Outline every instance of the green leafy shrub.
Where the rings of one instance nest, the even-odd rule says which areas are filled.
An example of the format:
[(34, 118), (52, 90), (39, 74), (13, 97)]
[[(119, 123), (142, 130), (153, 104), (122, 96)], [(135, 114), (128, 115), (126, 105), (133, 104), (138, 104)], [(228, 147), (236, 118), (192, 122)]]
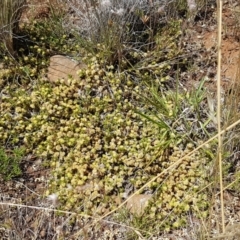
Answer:
[(2, 148), (0, 148), (0, 174), (3, 178), (5, 180), (11, 180), (12, 178), (20, 176), (22, 173), (20, 166), (22, 158), (23, 158), (24, 154), (24, 149), (22, 148), (16, 148), (12, 151), (6, 151)]

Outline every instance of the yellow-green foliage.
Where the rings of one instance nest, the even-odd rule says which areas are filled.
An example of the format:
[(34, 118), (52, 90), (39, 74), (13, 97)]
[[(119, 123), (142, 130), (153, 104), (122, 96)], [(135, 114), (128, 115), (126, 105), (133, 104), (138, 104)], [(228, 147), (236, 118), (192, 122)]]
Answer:
[[(165, 150), (161, 148), (164, 141), (169, 141), (168, 136), (162, 137), (157, 126), (141, 118), (134, 111), (139, 100), (138, 96), (140, 89), (136, 84), (130, 84), (124, 74), (113, 73), (110, 66), (108, 71), (102, 70), (96, 58), (94, 56), (87, 68), (79, 72), (79, 79), (70, 79), (53, 84), (42, 82), (31, 89), (27, 95), (24, 89), (16, 89), (4, 88), (9, 93), (2, 99), (1, 110), (0, 132), (2, 144), (10, 141), (14, 144), (23, 143), (27, 151), (32, 151), (40, 157), (53, 168), (53, 178), (51, 179), (49, 192), (58, 194), (61, 201), (61, 208), (67, 210), (71, 209), (91, 214), (103, 214), (115, 207), (117, 197), (125, 195), (129, 188), (138, 189), (154, 176), (162, 171), (191, 148), (181, 151), (177, 148), (173, 148), (173, 152), (163, 157)], [(150, 216), (155, 216), (160, 219), (164, 219), (171, 210), (180, 215), (188, 211), (194, 198), (199, 201), (198, 195), (196, 192), (204, 179), (199, 167), (201, 159), (200, 155), (196, 154), (192, 158), (188, 158), (178, 169), (156, 181), (144, 191), (152, 193), (157, 191), (154, 206), (150, 208)], [(171, 215), (171, 221), (176, 220), (175, 215)], [(207, 205), (200, 197), (202, 204)], [(188, 197), (185, 202), (186, 192)]]
[[(199, 213), (202, 218), (207, 217), (208, 213), (207, 208), (208, 210), (207, 194), (199, 192), (206, 182), (206, 172), (203, 168), (203, 165), (207, 165), (207, 161), (198, 151), (189, 157), (185, 158), (182, 163), (178, 165), (178, 167), (159, 179), (158, 182), (162, 184), (153, 200), (149, 206), (148, 210), (150, 218), (154, 220), (156, 216), (160, 221), (159, 228), (163, 228), (169, 230), (173, 227), (178, 228), (186, 223), (186, 219), (183, 214), (186, 213), (190, 210), (199, 216)], [(171, 155), (168, 159), (168, 164), (163, 163), (163, 165), (173, 164), (181, 158), (193, 150), (193, 144), (189, 143), (184, 150), (175, 146)]]
[[(149, 180), (164, 170), (184, 154), (194, 147), (185, 143), (180, 147), (181, 139), (170, 126), (167, 132), (159, 126), (135, 113), (136, 109), (147, 114), (149, 109), (147, 105), (140, 100), (140, 94), (148, 89), (141, 84), (142, 79), (150, 81), (155, 76), (158, 81), (161, 76), (167, 77), (168, 65), (161, 68), (161, 58), (151, 52), (146, 55), (147, 64), (139, 60), (139, 65), (130, 71), (116, 72), (112, 65), (103, 67), (105, 63), (100, 53), (93, 56), (88, 56), (88, 66), (78, 73), (79, 79), (60, 80), (56, 83), (50, 83), (46, 80), (35, 78), (31, 85), (21, 84), (17, 81), (7, 82), (8, 78), (14, 78), (15, 72), (5, 69), (3, 75), (5, 80), (2, 84), (0, 111), (0, 145), (10, 147), (23, 145), (27, 153), (32, 153), (40, 157), (45, 164), (51, 168), (52, 176), (47, 193), (56, 193), (60, 201), (59, 208), (97, 215), (105, 213), (117, 206), (117, 199), (140, 188)], [(206, 204), (205, 196), (197, 192), (206, 180), (200, 168), (205, 159), (198, 152), (186, 160), (175, 170), (158, 179), (142, 192), (155, 194), (153, 200), (146, 212), (147, 216), (162, 221), (169, 215), (171, 216), (166, 224), (162, 224), (162, 228), (178, 227), (184, 223), (186, 212), (195, 208), (205, 210)], [(158, 36), (157, 49), (161, 51), (167, 48), (167, 56), (163, 61), (177, 55), (178, 51), (171, 51), (177, 49), (176, 41), (179, 34), (178, 26), (173, 32), (171, 40), (163, 42), (166, 36)], [(29, 47), (33, 56), (25, 56), (20, 62), (31, 71), (48, 50), (47, 45), (43, 44), (39, 51), (37, 47)], [(36, 41), (50, 41), (53, 50), (59, 41), (65, 41), (65, 36), (59, 40), (45, 36), (41, 39), (40, 34), (36, 33)], [(173, 115), (175, 105), (170, 101), (166, 108), (165, 120)], [(159, 96), (165, 101), (167, 93), (159, 91)], [(147, 65), (154, 65), (154, 68), (147, 69)], [(37, 60), (28, 64), (32, 57)], [(37, 73), (32, 75), (37, 78)], [(170, 215), (174, 211), (176, 215)]]

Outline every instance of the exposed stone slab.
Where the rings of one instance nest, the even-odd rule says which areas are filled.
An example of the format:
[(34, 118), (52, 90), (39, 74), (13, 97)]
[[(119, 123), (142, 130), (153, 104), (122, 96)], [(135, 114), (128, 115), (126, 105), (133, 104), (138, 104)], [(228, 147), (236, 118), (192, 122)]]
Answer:
[(48, 69), (48, 74), (47, 76), (50, 82), (54, 82), (60, 79), (64, 79), (66, 80), (70, 77), (74, 78), (78, 78), (77, 71), (86, 67), (86, 65), (82, 63), (80, 63), (67, 57), (60, 55), (55, 55), (50, 58), (50, 65)]

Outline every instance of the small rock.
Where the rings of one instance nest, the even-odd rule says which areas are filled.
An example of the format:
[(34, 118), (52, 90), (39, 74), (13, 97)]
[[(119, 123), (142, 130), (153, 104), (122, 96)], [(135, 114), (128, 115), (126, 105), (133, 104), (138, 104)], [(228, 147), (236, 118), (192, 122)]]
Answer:
[(70, 76), (74, 78), (78, 78), (77, 71), (81, 69), (85, 68), (85, 64), (81, 63), (78, 62), (67, 57), (60, 55), (55, 55), (50, 58), (50, 65), (48, 69), (48, 76), (47, 76), (50, 82), (55, 82), (60, 79), (65, 79), (66, 81), (69, 77)]
[(130, 198), (126, 205), (127, 209), (129, 209), (131, 213), (137, 214), (139, 215), (143, 213), (144, 209), (147, 205), (148, 202), (152, 196), (153, 195), (147, 194), (137, 194)]

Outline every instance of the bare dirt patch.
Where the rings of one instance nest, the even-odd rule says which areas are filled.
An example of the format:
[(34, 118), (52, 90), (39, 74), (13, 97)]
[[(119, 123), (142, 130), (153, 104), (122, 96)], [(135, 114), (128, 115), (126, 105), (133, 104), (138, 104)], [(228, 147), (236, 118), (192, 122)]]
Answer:
[[(222, 23), (223, 21), (222, 44), (222, 86), (228, 86), (235, 80), (238, 67), (238, 63), (239, 59), (240, 51), (239, 37), (235, 27), (239, 24), (236, 18), (236, 14), (234, 14), (233, 8), (236, 7), (236, 4), (227, 4), (224, 5), (223, 16)], [(214, 52), (216, 53), (217, 49), (217, 25), (215, 24), (213, 25), (211, 24), (207, 26), (199, 26), (202, 27), (203, 31), (195, 37), (195, 41), (198, 41), (203, 44), (203, 45), (207, 51)]]

